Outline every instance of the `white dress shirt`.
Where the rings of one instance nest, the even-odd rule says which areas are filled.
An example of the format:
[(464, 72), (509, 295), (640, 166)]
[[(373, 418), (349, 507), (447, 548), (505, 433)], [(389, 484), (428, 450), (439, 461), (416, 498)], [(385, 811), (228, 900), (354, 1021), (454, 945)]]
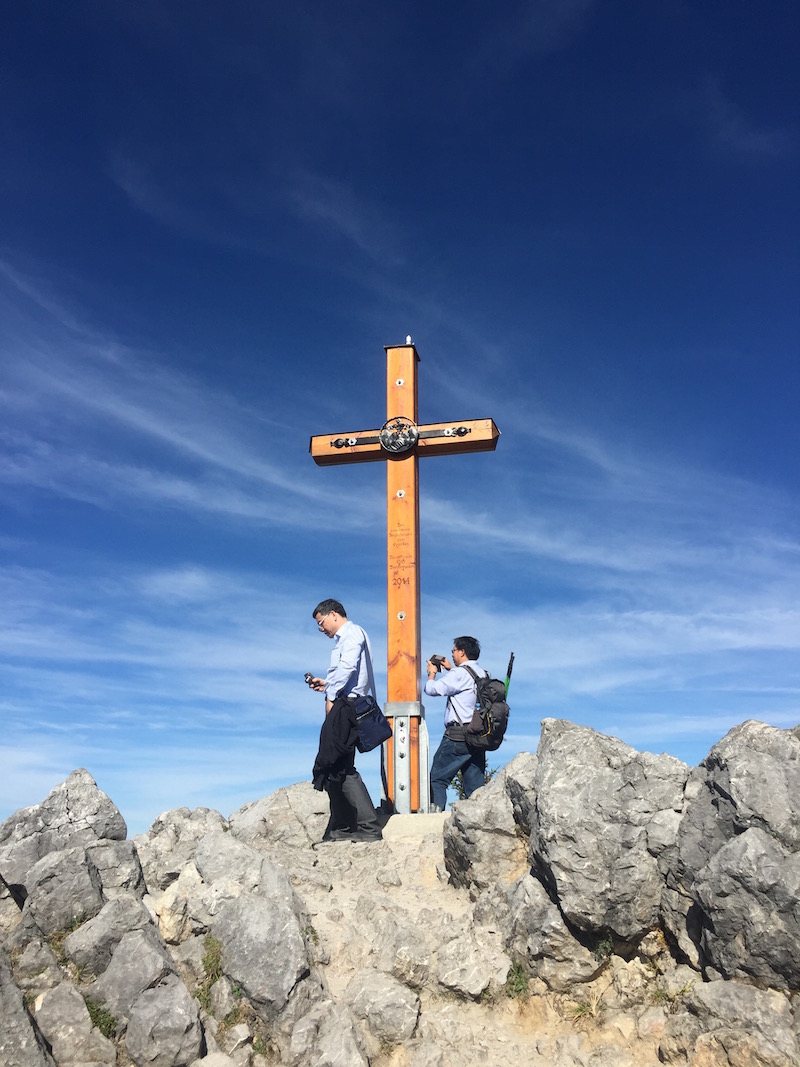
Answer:
[(471, 722), (477, 699), (476, 686), (474, 679), (465, 668), (468, 664), (480, 678), (487, 674), (476, 662), (469, 660), (459, 666), (455, 666), (449, 671), (444, 671), (434, 679), (428, 679), (424, 688), (425, 694), (433, 696), (447, 696), (448, 700), (444, 720), (445, 726), (456, 723), (467, 724)]
[(348, 619), (339, 629), (333, 638), (334, 644), (325, 681), (325, 697), (332, 703), (340, 693), (345, 696), (366, 694), (370, 689), (368, 658), (372, 656), (369, 639), (363, 629)]

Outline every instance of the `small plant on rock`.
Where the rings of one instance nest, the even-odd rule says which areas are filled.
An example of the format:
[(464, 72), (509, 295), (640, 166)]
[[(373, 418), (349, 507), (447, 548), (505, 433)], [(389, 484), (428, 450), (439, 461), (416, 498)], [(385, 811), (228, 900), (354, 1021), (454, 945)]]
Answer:
[(602, 995), (597, 989), (588, 989), (586, 998), (573, 1003), (569, 1009), (569, 1013), (575, 1022), (599, 1019), (603, 1014)]
[(672, 991), (668, 990), (661, 985), (656, 986), (652, 993), (652, 999), (655, 1004), (664, 1007), (670, 1012), (675, 1011), (682, 1001), (685, 995), (692, 989), (694, 982), (689, 981), (682, 988)]
[(104, 1004), (99, 1003), (84, 997), (85, 1003), (93, 1026), (97, 1028), (106, 1038), (112, 1038), (117, 1028), (117, 1020), (111, 1013)]
[(204, 954), (202, 959), (202, 963), (206, 976), (210, 979), (212, 983), (223, 975), (221, 953), (222, 955), (222, 944), (210, 934), (204, 938)]
[[(463, 774), (460, 769), (456, 775), (451, 784), (457, 795), (457, 800), (462, 800), (466, 799), (463, 782)], [(487, 766), (484, 774), (485, 784), (489, 783), (497, 772), (498, 768), (490, 768)], [(455, 801), (450, 804), (451, 809)]]
[(276, 1056), (276, 1051), (269, 1039), (269, 1033), (258, 1019), (254, 1025), (253, 1052), (257, 1055), (268, 1057)]
[(305, 938), (316, 946), (319, 944), (319, 935), (313, 924), (307, 923), (303, 928), (303, 934)]
[(204, 939), (204, 954), (202, 958), (202, 963), (205, 974), (203, 981), (198, 986), (196, 997), (204, 1011), (209, 1011), (210, 1005), (210, 991), (215, 982), (223, 975), (222, 962), (222, 944), (210, 934)]
[(600, 962), (609, 959), (613, 952), (614, 946), (613, 940), (610, 935), (606, 934), (597, 941), (594, 947), (593, 952), (594, 958)]
[(86, 921), (84, 915), (75, 916), (70, 926), (62, 930), (56, 931), (48, 937), (49, 944), (54, 953), (59, 964), (63, 966), (67, 965), (67, 959), (63, 949), (64, 942), (69, 935), (76, 930)]
[(505, 986), (506, 996), (510, 998), (527, 999), (529, 992), (529, 978), (522, 965), (519, 961), (514, 962), (509, 970)]
[(242, 999), (237, 1004), (224, 1018), (220, 1023), (217, 1032), (217, 1037), (219, 1041), (231, 1027), (244, 1023), (249, 1023), (252, 1016), (252, 1011), (249, 1004), (246, 1000)]

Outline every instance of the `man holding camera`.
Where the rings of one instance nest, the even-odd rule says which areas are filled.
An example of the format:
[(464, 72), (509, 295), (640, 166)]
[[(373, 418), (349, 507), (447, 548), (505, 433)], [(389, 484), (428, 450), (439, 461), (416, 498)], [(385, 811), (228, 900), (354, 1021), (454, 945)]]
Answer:
[[(454, 639), (452, 651), (452, 663), (445, 657), (434, 656), (427, 661), (427, 681), (423, 691), (430, 696), (447, 696), (444, 721), (445, 729), (443, 738), (433, 758), (431, 769), (431, 811), (445, 811), (448, 787), (458, 772), (462, 772), (463, 791), (466, 798), (485, 783), (486, 754), (483, 750), (472, 749), (468, 746), (466, 727), (470, 724), (477, 701), (476, 683), (466, 667), (471, 667), (479, 677), (486, 673), (477, 663), (480, 652), (480, 644), (474, 637), (462, 636)], [(442, 667), (446, 673), (437, 678)]]
[(319, 748), (313, 770), (314, 788), (328, 791), (331, 813), (322, 841), (373, 841), (381, 839), (382, 833), (368, 790), (354, 765), (357, 730), (354, 709), (349, 697), (365, 695), (374, 686), (369, 640), (364, 630), (349, 620), (341, 603), (332, 599), (325, 599), (312, 612), (320, 632), (335, 642), (325, 679), (307, 674), (306, 681), (311, 689), (325, 694), (325, 719), (321, 728)]

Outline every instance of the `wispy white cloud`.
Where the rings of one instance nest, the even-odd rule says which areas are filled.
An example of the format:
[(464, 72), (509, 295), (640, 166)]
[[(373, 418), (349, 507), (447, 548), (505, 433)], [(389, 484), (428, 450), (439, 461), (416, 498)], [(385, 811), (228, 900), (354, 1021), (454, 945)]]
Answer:
[(133, 153), (118, 149), (109, 154), (106, 170), (107, 176), (120, 190), (136, 210), (189, 240), (221, 248), (243, 249), (265, 253), (275, 251), (269, 242), (254, 234), (241, 200), (228, 194), (224, 187), (220, 188), (200, 164), (185, 171), (183, 162), (174, 159), (160, 169), (147, 163)]
[[(27, 791), (6, 794), (16, 806), (50, 773), (57, 775), (48, 788), (77, 765), (87, 765), (140, 830), (164, 807), (196, 802), (224, 809), (223, 795), (233, 808), (288, 781), (306, 779), (318, 727), (319, 703), (299, 682), (305, 669), (325, 662), (328, 650), (306, 618), (317, 592), (288, 577), (281, 583), (267, 572), (250, 574), (189, 564), (175, 568), (128, 570), (70, 576), (18, 569), (1, 574), (8, 624), (0, 633), (0, 649), (4, 662), (4, 720), (11, 759), (29, 759), (12, 777), (15, 788), (25, 776)], [(797, 658), (800, 619), (793, 604), (766, 610), (756, 597), (739, 602), (737, 611), (721, 610), (706, 587), (707, 604), (673, 611), (643, 606), (620, 613), (604, 601), (601, 590), (575, 604), (537, 604), (535, 586), (528, 605), (521, 587), (497, 590), (494, 601), (467, 596), (461, 571), (461, 596), (449, 586), (440, 594), (423, 596), (423, 646), (427, 654), (463, 630), (480, 635), (486, 665), (501, 674), (511, 648), (518, 653), (513, 682), (514, 733), (503, 759), (535, 745), (538, 720), (545, 715), (574, 718), (643, 746), (676, 738), (705, 751), (729, 726), (753, 714), (780, 725), (791, 724), (800, 703), (800, 676), (789, 667)], [(372, 633), (378, 664), (386, 641), (380, 598), (373, 593), (364, 622)], [(32, 728), (56, 761), (21, 756)], [(774, 690), (759, 656), (768, 653), (785, 685)], [(431, 729), (436, 735), (441, 709), (429, 700)], [(385, 673), (379, 670), (379, 688), (385, 692)]]
[(400, 234), (388, 220), (388, 211), (368, 202), (350, 186), (325, 176), (307, 171), (296, 171), (288, 195), (289, 200), (299, 218), (308, 223), (324, 229), (355, 247), (372, 261), (385, 268), (395, 266), (402, 262), (401, 251), (404, 242)]
[(477, 47), (482, 66), (503, 72), (530, 58), (557, 51), (568, 46), (585, 27), (597, 0), (528, 0), (528, 2), (505, 5), (494, 12), (496, 16), (493, 27), (487, 31)]
[[(360, 278), (361, 283), (372, 288), (377, 284), (373, 271), (378, 264), (384, 273), (403, 264), (405, 240), (402, 229), (391, 221), (388, 206), (370, 201), (356, 186), (312, 170), (287, 164), (276, 174), (269, 159), (263, 159), (264, 172), (256, 189), (243, 184), (232, 175), (200, 175), (194, 170), (183, 179), (173, 166), (167, 172), (169, 177), (160, 178), (156, 168), (119, 151), (110, 157), (107, 174), (135, 209), (190, 240), (222, 248), (243, 249), (260, 256), (300, 262), (310, 259), (348, 277), (357, 277), (359, 263), (368, 263), (371, 274)], [(276, 239), (275, 234), (301, 223), (307, 235), (335, 240), (346, 255), (322, 258), (312, 250), (317, 248), (316, 240), (303, 252), (299, 243)], [(199, 196), (203, 204), (194, 206)]]
[(0, 277), (4, 278), (17, 294), (21, 295), (46, 314), (61, 327), (87, 339), (91, 332), (87, 324), (61, 297), (53, 288), (46, 278), (37, 278), (21, 270), (8, 259), (0, 258)]
[[(309, 507), (334, 508), (339, 504), (334, 491), (298, 478), (289, 486), (283, 477), (271, 478), (265, 469), (263, 478), (237, 478), (233, 484), (219, 472), (201, 471), (192, 476), (84, 455), (66, 448), (58, 450), (37, 445), (26, 452), (16, 440), (12, 454), (0, 458), (0, 481), (13, 486), (36, 487), (61, 497), (89, 503), (103, 509), (122, 510), (138, 507), (173, 509), (181, 513), (266, 526), (283, 526), (301, 529), (307, 528)], [(373, 517), (377, 504), (356, 501), (342, 522), (354, 528)]]
[[(163, 506), (212, 517), (305, 527), (310, 506), (337, 510), (339, 526), (352, 528), (380, 520), (382, 500), (355, 493), (345, 510), (338, 508), (339, 482), (313, 478), (304, 451), (267, 461), (274, 440), (291, 429), (282, 420), (256, 413), (229, 397), (113, 343), (70, 346), (66, 352), (43, 347), (7, 373), (10, 386), (3, 395), (7, 416), (0, 476), (8, 485), (36, 487), (102, 507)], [(541, 410), (531, 419), (524, 390), (503, 403), (508, 447), (539, 449), (543, 476), (526, 477), (515, 464), (515, 484), (503, 495), (503, 523), (497, 521), (495, 510), (442, 489), (423, 498), (424, 530), (445, 532), (476, 553), (509, 562), (515, 558), (593, 570), (592, 585), (609, 592), (609, 572), (634, 576), (649, 595), (666, 590), (677, 572), (691, 573), (702, 596), (707, 588), (706, 575), (720, 575), (737, 593), (745, 584), (793, 588), (799, 546), (788, 535), (792, 509), (774, 491), (675, 462), (670, 465), (639, 450), (636, 454)]]
[(93, 573), (73, 576), (14, 568), (0, 571), (0, 591), (6, 610), (0, 636), (4, 700), (2, 707), (7, 774), (0, 785), (0, 812), (37, 801), (76, 766), (86, 766), (140, 831), (164, 808), (189, 803), (232, 808), (285, 784), (309, 777), (321, 712), (320, 698), (305, 687), (301, 677), (310, 664), (321, 669), (329, 651), (313, 628), (309, 614), (318, 592), (262, 574), (192, 568), (131, 571), (95, 566)]
[(797, 149), (797, 129), (757, 122), (725, 94), (718, 78), (708, 77), (702, 89), (699, 100), (699, 111), (700, 117), (714, 143), (724, 149), (746, 157), (768, 159), (778, 159)]
[(200, 218), (195, 217), (178, 203), (166, 195), (161, 187), (153, 180), (152, 176), (141, 164), (130, 157), (117, 152), (110, 157), (108, 168), (109, 177), (140, 211), (171, 227), (194, 234), (203, 227)]
[[(1, 432), (0, 481), (17, 488), (28, 486), (100, 507), (161, 506), (259, 524), (305, 527), (310, 506), (335, 508), (338, 498), (332, 483), (313, 479), (305, 448), (277, 402), (268, 415), (171, 369), (151, 356), (101, 339), (72, 315), (75, 330), (91, 340), (62, 338), (60, 346), (33, 331), (25, 335), (24, 357), (8, 361), (3, 372), (5, 380), (0, 399), (6, 422)], [(71, 317), (34, 285), (13, 275), (13, 283), (50, 316)], [(343, 520), (355, 526), (372, 514), (371, 502), (355, 500)]]
[[(706, 738), (707, 750), (733, 728), (746, 720), (738, 713), (684, 713), (679, 715), (666, 713), (644, 714), (628, 721), (610, 719), (605, 731), (613, 735), (621, 726), (627, 737), (627, 742), (635, 747), (647, 748), (655, 743), (659, 745), (668, 745), (674, 739)], [(791, 729), (797, 726), (800, 713), (800, 701), (796, 701), (793, 709), (786, 712), (775, 711), (770, 709), (764, 717), (754, 714), (750, 717), (759, 721), (768, 721), (770, 725), (783, 729)]]

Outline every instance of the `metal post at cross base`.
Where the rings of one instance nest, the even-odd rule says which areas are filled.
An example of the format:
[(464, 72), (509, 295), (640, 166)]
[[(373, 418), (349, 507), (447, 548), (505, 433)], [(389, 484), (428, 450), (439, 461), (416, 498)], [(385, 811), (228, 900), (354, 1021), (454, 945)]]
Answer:
[(388, 639), (387, 702), (383, 709), (393, 725), (393, 737), (387, 742), (384, 751), (387, 797), (397, 813), (406, 814), (430, 810), (428, 737), (421, 697), (418, 457), (495, 450), (500, 432), (491, 419), (418, 425), (417, 352), (409, 337), (405, 345), (387, 347), (387, 420), (381, 429), (311, 437), (310, 452), (316, 464), (324, 466), (361, 462), (387, 461), (387, 629)]

